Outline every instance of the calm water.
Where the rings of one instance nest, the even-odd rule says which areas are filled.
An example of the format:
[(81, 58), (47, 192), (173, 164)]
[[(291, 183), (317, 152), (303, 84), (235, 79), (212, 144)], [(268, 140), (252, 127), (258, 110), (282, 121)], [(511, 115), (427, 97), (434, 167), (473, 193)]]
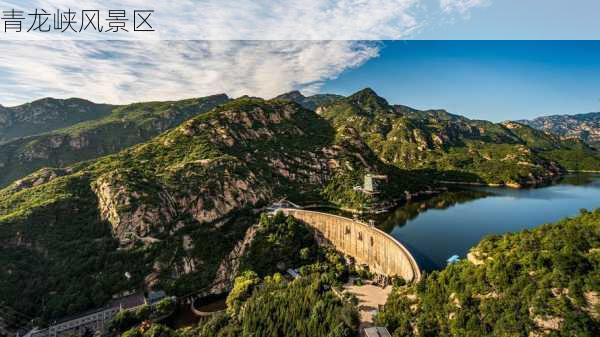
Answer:
[(409, 248), (417, 260), (421, 268), (427, 270), (442, 268), (450, 256), (456, 254), (464, 258), (468, 250), (488, 234), (500, 234), (535, 227), (541, 224), (553, 222), (568, 216), (576, 215), (581, 208), (591, 209), (600, 207), (600, 175), (580, 175), (567, 177), (558, 184), (540, 188), (519, 190), (504, 188), (471, 188), (467, 190), (448, 192), (429, 200), (408, 204), (376, 219), (380, 225)]

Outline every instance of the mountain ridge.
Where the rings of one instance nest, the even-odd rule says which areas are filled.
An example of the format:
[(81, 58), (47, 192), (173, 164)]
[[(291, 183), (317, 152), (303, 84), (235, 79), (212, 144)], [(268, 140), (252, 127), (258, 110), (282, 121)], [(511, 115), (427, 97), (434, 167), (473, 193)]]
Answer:
[(592, 146), (596, 147), (600, 147), (600, 112), (592, 112), (588, 113), (576, 114), (541, 116), (530, 120), (522, 120), (516, 121), (541, 130), (555, 134), (566, 139), (580, 139)]
[(99, 104), (80, 98), (58, 99), (48, 97), (12, 107), (8, 107), (0, 106), (0, 144), (14, 139), (28, 136), (70, 126), (77, 123), (102, 117), (108, 114), (116, 106), (107, 104)]
[[(381, 202), (405, 200), (418, 193), (434, 191), (440, 180), (464, 181), (519, 186), (545, 182), (565, 172), (573, 151), (589, 151), (596, 159), (597, 153), (578, 142), (568, 143), (517, 123), (506, 125), (483, 121), (476, 121), (441, 110), (420, 111), (390, 104), (371, 90), (364, 90), (345, 98), (339, 98), (311, 110), (291, 100), (244, 97), (217, 104), (208, 111), (199, 114), (196, 100), (172, 102), (182, 111), (191, 106), (193, 116), (149, 139), (107, 155), (57, 168), (42, 168), (0, 190), (0, 264), (0, 297), (17, 310), (48, 319), (102, 304), (114, 294), (133, 288), (157, 286), (177, 296), (218, 282), (219, 289), (227, 289), (235, 275), (234, 260), (240, 259), (238, 247), (246, 241), (256, 220), (254, 211), (284, 197), (295, 202), (324, 204), (361, 211)], [(367, 173), (386, 175), (388, 179), (377, 195), (363, 193), (361, 187)], [(119, 108), (117, 117), (138, 113), (147, 116), (143, 107), (154, 106), (159, 114), (170, 112), (156, 102)], [(126, 271), (132, 278), (123, 278)]]
[(129, 105), (119, 106), (111, 106), (110, 112), (97, 118), (91, 119), (73, 124), (65, 127), (8, 141), (0, 145), (0, 188), (38, 169), (45, 167), (62, 167), (80, 161), (96, 158), (103, 155), (107, 155), (149, 139), (170, 128), (179, 124), (188, 118), (207, 111), (230, 99), (224, 94), (216, 95), (177, 101), (133, 103)]

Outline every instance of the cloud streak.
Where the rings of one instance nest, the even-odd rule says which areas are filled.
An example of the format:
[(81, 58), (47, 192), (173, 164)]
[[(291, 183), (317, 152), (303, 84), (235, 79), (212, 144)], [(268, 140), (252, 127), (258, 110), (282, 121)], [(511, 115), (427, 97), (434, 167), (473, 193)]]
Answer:
[[(91, 0), (85, 2), (85, 9), (97, 9), (104, 12), (109, 9), (153, 9), (156, 32), (145, 34), (133, 33), (122, 35), (103, 34), (79, 35), (55, 33), (47, 35), (15, 34), (0, 34), (3, 51), (0, 55), (0, 104), (14, 105), (42, 97), (81, 97), (100, 102), (125, 103), (136, 101), (177, 99), (225, 92), (231, 96), (248, 95), (270, 97), (296, 88), (307, 93), (316, 93), (325, 81), (335, 78), (346, 70), (357, 67), (379, 54), (380, 43), (367, 41), (410, 37), (440, 15), (451, 16), (455, 13), (465, 14), (481, 0), (441, 0), (440, 7), (437, 0), (184, 0), (177, 1), (105, 0)], [(56, 9), (82, 10), (81, 0), (0, 0), (0, 10), (15, 8), (30, 12), (36, 8), (42, 8), (52, 12)], [(437, 14), (425, 13), (433, 7)]]
[(487, 0), (440, 0), (440, 7), (444, 13), (458, 13), (464, 15), (469, 14), (470, 10), (476, 7), (480, 7), (489, 5), (491, 3)]
[(32, 42), (12, 41), (3, 43), (8, 52), (0, 54), (0, 76), (5, 79), (0, 85), (0, 92), (4, 92), (1, 104), (12, 105), (46, 96), (61, 97), (83, 97), (97, 102), (124, 103), (135, 101), (176, 99), (208, 95), (224, 92), (234, 97), (247, 94), (265, 97), (270, 97), (294, 89), (300, 89), (307, 93), (316, 93), (324, 81), (336, 77), (345, 70), (360, 66), (368, 60), (378, 55), (379, 44), (371, 42), (343, 41), (109, 41), (42, 41)]

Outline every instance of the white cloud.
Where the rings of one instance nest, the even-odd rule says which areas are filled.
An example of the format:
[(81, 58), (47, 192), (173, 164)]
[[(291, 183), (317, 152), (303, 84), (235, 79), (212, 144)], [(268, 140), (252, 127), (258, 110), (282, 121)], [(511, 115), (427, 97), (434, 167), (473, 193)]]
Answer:
[(167, 100), (201, 96), (225, 92), (234, 97), (246, 94), (264, 97), (271, 97), (290, 90), (299, 89), (307, 93), (314, 93), (318, 91), (323, 81), (337, 77), (344, 70), (359, 66), (369, 59), (378, 56), (378, 43), (349, 41), (131, 41), (7, 41), (3, 43), (6, 52), (0, 53), (0, 76), (5, 80), (0, 83), (3, 105), (13, 105), (45, 96), (62, 97), (80, 97), (99, 102), (118, 103), (152, 100)]
[[(405, 38), (419, 27), (417, 16), (420, 3), (426, 0), (199, 0), (159, 1), (125, 0), (87, 0), (84, 6), (80, 0), (0, 0), (0, 9), (19, 8), (31, 13), (36, 7), (53, 13), (57, 9), (67, 10), (98, 9), (104, 13), (109, 9), (126, 9), (131, 13), (135, 9), (155, 9), (152, 19), (157, 31), (153, 34), (125, 33), (120, 35), (108, 34), (113, 38), (126, 39), (201, 40), (373, 40)], [(108, 39), (107, 34), (94, 35), (86, 34), (28, 34), (10, 34), (1, 38), (26, 39), (44, 38), (57, 39)]]
[(440, 7), (444, 13), (451, 13), (456, 12), (464, 15), (468, 13), (472, 8), (486, 6), (490, 3), (488, 0), (440, 0)]
[[(0, 56), (0, 103), (12, 105), (47, 96), (62, 97), (81, 97), (101, 102), (122, 103), (134, 101), (174, 99), (225, 92), (233, 96), (245, 94), (268, 97), (293, 89), (316, 92), (326, 80), (339, 76), (343, 71), (360, 65), (379, 54), (378, 43), (348, 41), (357, 40), (399, 39), (412, 36), (429, 22), (439, 22), (440, 16), (452, 16), (451, 12), (465, 13), (480, 0), (442, 0), (442, 11), (437, 6), (437, 0), (189, 0), (169, 1), (113, 0), (89, 0), (83, 5), (81, 0), (0, 0), (0, 10), (15, 8), (30, 12), (36, 8), (66, 10), (97, 9), (103, 11), (110, 9), (155, 9), (153, 24), (158, 31), (146, 34), (132, 33), (121, 35), (40, 34), (0, 34), (0, 39), (18, 38), (24, 41), (3, 41)], [(138, 41), (106, 41), (108, 39), (138, 39)], [(433, 3), (434, 13), (426, 13)]]

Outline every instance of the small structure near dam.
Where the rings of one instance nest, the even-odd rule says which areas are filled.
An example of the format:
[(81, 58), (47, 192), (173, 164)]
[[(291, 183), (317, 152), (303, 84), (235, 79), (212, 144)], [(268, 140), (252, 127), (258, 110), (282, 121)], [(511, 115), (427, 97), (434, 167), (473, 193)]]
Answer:
[(331, 244), (339, 251), (354, 258), (357, 264), (363, 264), (368, 266), (370, 271), (374, 273), (391, 277), (401, 277), (408, 281), (418, 281), (421, 277), (421, 273), (417, 263), (409, 251), (403, 245), (390, 235), (376, 228), (365, 223), (344, 217), (326, 213), (300, 209), (282, 208), (278, 210), (303, 222), (316, 230), (319, 239)]

